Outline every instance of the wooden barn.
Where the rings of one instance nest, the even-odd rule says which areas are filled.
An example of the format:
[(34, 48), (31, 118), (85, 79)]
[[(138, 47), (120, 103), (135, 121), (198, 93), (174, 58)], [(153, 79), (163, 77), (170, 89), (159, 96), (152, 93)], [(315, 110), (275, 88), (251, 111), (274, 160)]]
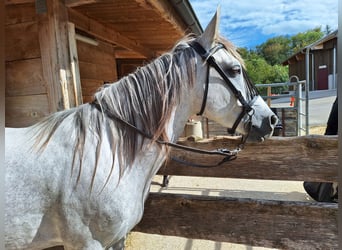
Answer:
[(105, 83), (115, 81), (120, 77), (132, 71), (138, 66), (144, 64), (162, 53), (171, 49), (175, 42), (188, 33), (200, 34), (202, 29), (192, 8), (188, 1), (120, 0), (5, 0), (5, 33), (6, 109), (6, 127), (24, 127), (32, 124), (51, 113), (70, 108), (91, 100), (94, 92)]
[(309, 90), (315, 90), (336, 89), (337, 87), (337, 30), (319, 40), (307, 46), (286, 60), (283, 65), (289, 65), (289, 76), (295, 75), (299, 77), (300, 80), (307, 80), (309, 84)]

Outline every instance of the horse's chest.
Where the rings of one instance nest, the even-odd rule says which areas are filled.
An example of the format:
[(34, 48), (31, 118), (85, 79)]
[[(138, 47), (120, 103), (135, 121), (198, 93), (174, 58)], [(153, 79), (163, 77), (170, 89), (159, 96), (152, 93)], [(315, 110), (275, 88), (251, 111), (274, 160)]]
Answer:
[[(104, 188), (104, 185), (108, 176), (109, 170), (104, 163), (97, 173), (91, 195), (86, 191), (89, 184), (85, 178), (81, 180), (76, 190), (72, 190), (71, 195), (75, 201), (70, 201), (73, 209), (79, 210), (80, 220), (71, 214), (66, 220), (75, 224), (78, 223), (88, 227), (93, 237), (104, 245), (108, 245), (121, 239), (139, 222), (143, 214), (144, 206), (144, 202), (149, 192), (151, 181), (163, 160), (163, 157), (158, 154), (151, 154), (150, 152), (143, 153), (144, 157), (140, 157), (136, 164), (134, 164), (119, 178), (119, 166), (115, 164), (113, 173), (109, 181)], [(64, 197), (71, 197), (67, 195)]]
[(84, 214), (86, 222), (89, 226), (89, 228), (92, 233), (94, 238), (106, 245), (112, 244), (110, 242), (115, 242), (126, 236), (126, 235), (139, 221), (143, 213), (143, 197), (136, 192), (132, 192), (128, 195), (120, 194), (113, 192), (112, 194), (111, 205), (109, 205), (108, 198), (98, 199), (99, 205), (88, 214)]

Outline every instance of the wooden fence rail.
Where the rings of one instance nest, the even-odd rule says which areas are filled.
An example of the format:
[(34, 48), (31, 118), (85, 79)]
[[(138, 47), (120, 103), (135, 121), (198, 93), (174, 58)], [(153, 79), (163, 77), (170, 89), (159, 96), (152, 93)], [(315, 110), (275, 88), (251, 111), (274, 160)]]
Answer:
[[(288, 180), (301, 181), (337, 181), (338, 176), (337, 167), (337, 150), (338, 140), (337, 136), (332, 136), (310, 135), (311, 136), (293, 137), (274, 137), (262, 143), (248, 143), (242, 151), (238, 155), (236, 160), (227, 162), (218, 167), (210, 168), (199, 168), (187, 166), (171, 160), (169, 160), (165, 166), (161, 168), (158, 174), (163, 175), (197, 176), (210, 177), (235, 178), (258, 179)], [(220, 148), (225, 148), (232, 149), (238, 145), (240, 139), (236, 137), (220, 137), (213, 139), (208, 139), (197, 142), (189, 141), (181, 141), (180, 144), (210, 150)], [(184, 151), (177, 149), (172, 149), (171, 155), (187, 161), (202, 164), (212, 165), (222, 160), (222, 156), (211, 156)]]
[[(338, 204), (309, 202), (285, 201), (187, 195), (159, 193), (151, 193), (145, 205), (145, 211), (142, 221), (135, 227), (134, 231), (227, 242), (285, 249), (338, 249), (337, 213), (338, 209)], [(163, 175), (175, 175), (259, 179), (310, 181), (337, 181), (337, 150), (338, 140), (337, 136), (311, 136), (285, 138), (280, 137), (267, 140), (263, 144), (249, 143), (244, 150), (240, 152), (237, 159), (214, 168), (202, 169), (181, 165), (171, 160), (157, 173)], [(182, 144), (206, 149), (227, 148), (232, 148), (239, 143), (237, 138), (220, 137), (220, 138), (204, 140), (199, 142), (183, 141)], [(170, 154), (182, 159), (203, 164), (210, 164), (218, 162), (221, 158), (186, 152), (173, 149)]]
[(168, 235), (199, 239), (245, 244), (249, 245), (285, 249), (338, 249), (338, 238), (337, 217), (338, 211), (337, 204), (280, 201), (260, 200), (218, 197), (151, 193), (145, 205), (145, 211), (142, 221), (135, 227), (134, 231), (155, 234)]

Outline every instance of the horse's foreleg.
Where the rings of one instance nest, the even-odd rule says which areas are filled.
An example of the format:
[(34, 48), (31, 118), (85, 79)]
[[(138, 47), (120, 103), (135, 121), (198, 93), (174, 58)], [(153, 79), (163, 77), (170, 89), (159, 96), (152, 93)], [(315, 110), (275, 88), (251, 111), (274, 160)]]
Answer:
[(162, 187), (167, 187), (169, 183), (169, 180), (168, 175), (164, 175), (163, 178)]

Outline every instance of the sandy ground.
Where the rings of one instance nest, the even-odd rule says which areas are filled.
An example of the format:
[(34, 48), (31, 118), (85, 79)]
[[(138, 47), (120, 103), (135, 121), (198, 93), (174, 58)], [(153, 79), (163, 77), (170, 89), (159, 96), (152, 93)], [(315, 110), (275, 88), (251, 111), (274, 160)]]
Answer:
[(178, 237), (169, 236), (153, 235), (138, 233), (131, 233), (131, 234), (126, 247), (127, 250), (190, 250), (265, 250), (269, 250), (272, 248), (253, 247), (244, 245), (210, 241), (204, 240), (197, 240)]
[[(303, 188), (302, 182), (292, 181), (276, 181), (218, 178), (207, 178), (171, 176), (168, 188), (161, 188), (162, 176), (155, 176), (151, 188), (151, 192), (178, 193), (198, 195), (250, 198), (299, 201), (312, 201)], [(127, 239), (126, 248), (128, 250), (218, 250), (243, 250), (272, 249), (266, 248), (221, 242), (207, 241), (209, 240), (190, 239), (178, 237), (157, 235), (147, 234), (132, 232)], [(316, 126), (310, 128), (310, 134), (324, 134), (325, 126)]]

